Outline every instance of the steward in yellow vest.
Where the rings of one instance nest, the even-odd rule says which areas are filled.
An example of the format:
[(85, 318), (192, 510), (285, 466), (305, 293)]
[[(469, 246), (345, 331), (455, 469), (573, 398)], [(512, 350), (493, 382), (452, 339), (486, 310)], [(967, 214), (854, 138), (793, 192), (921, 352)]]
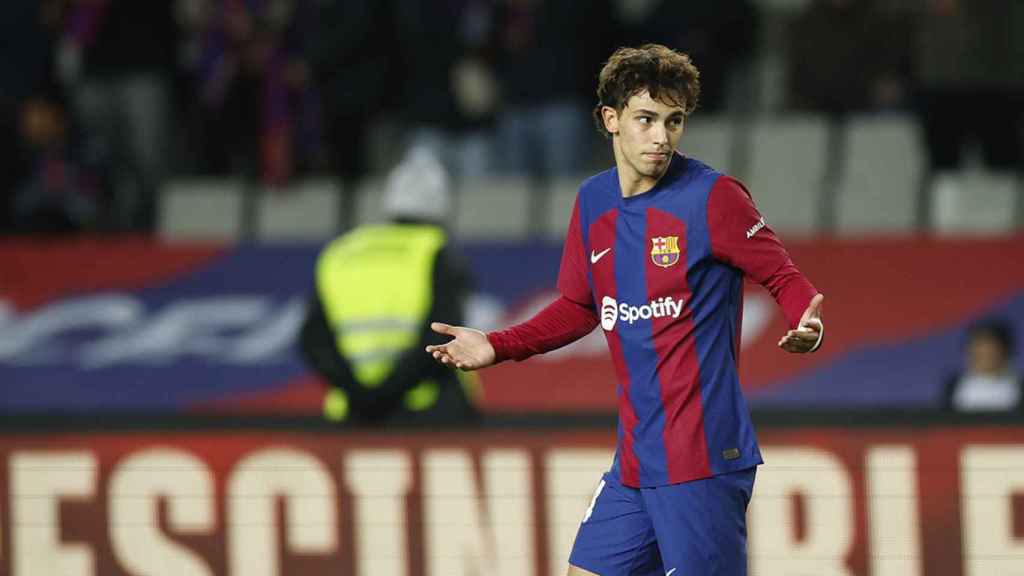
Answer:
[(329, 420), (351, 423), (459, 423), (476, 418), (474, 402), (477, 387), (474, 375), (458, 372), (437, 364), (422, 349), (444, 340), (428, 328), (431, 318), (462, 319), (464, 302), (468, 294), (468, 278), (442, 224), (449, 212), (447, 176), (438, 161), (422, 150), (416, 150), (392, 172), (382, 204), (390, 222), (361, 226), (329, 243), (319, 255), (315, 273), (315, 287), (301, 335), (301, 349), (311, 367), (327, 379), (331, 386), (324, 399), (324, 414)]

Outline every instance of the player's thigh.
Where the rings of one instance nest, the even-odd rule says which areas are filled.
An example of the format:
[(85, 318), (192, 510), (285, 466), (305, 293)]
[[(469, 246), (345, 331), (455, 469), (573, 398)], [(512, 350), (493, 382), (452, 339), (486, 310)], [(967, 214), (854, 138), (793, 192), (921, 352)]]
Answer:
[(666, 574), (678, 570), (679, 575), (699, 574), (703, 576), (747, 576), (747, 542), (746, 511), (752, 492), (756, 467), (705, 479), (643, 490), (643, 497), (650, 514)]
[(580, 525), (569, 559), (569, 575), (586, 574), (597, 574), (601, 576), (662, 576), (660, 556), (650, 518), (644, 508), (639, 490), (622, 486), (612, 475), (605, 474), (600, 483)]

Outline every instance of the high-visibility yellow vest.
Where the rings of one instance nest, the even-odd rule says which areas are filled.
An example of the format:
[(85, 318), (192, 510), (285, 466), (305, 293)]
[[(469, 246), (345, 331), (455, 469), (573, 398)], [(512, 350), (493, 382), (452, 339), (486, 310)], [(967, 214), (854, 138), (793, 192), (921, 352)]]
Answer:
[(392, 372), (394, 359), (417, 341), (420, 328), (433, 302), (433, 265), (438, 252), (445, 245), (446, 235), (442, 228), (426, 225), (380, 225), (360, 228), (334, 241), (325, 248), (317, 262), (317, 287), (329, 326), (335, 334), (338, 350), (352, 366), (356, 378), (363, 386), (376, 387)]
[[(335, 335), (337, 349), (352, 367), (355, 378), (363, 386), (372, 388), (381, 384), (393, 370), (395, 359), (417, 342), (420, 329), (433, 302), (433, 269), (436, 256), (447, 240), (445, 232), (437, 226), (401, 224), (361, 227), (335, 240), (324, 249), (317, 262), (316, 283), (328, 324)], [(436, 402), (438, 391), (437, 382), (424, 382), (406, 392), (405, 403), (411, 409), (427, 409)], [(349, 410), (342, 391), (332, 390), (325, 403), (325, 415), (334, 420), (344, 420)]]

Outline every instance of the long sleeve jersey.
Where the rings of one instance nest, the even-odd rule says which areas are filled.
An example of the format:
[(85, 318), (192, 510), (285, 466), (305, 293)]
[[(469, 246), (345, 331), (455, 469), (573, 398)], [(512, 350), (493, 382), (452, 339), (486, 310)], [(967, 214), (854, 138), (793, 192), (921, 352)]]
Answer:
[(521, 359), (565, 345), (601, 325), (616, 372), (619, 420), (617, 450), (612, 469), (626, 486), (647, 487), (678, 483), (751, 467), (763, 462), (738, 378), (744, 276), (764, 286), (778, 303), (792, 328), (817, 292), (794, 264), (740, 182), (717, 172), (697, 160), (675, 154), (666, 173), (649, 192), (623, 198), (616, 168), (591, 177), (581, 185), (566, 238), (558, 281), (561, 297), (526, 323), (487, 335), (500, 360)]

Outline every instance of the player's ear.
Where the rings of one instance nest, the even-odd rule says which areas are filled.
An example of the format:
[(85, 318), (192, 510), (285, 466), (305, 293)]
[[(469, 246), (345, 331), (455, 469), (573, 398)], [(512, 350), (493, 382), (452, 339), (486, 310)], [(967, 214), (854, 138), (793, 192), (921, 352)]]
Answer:
[(605, 129), (611, 134), (617, 134), (619, 130), (619, 122), (618, 113), (613, 107), (607, 106), (603, 106), (601, 110), (601, 114)]

